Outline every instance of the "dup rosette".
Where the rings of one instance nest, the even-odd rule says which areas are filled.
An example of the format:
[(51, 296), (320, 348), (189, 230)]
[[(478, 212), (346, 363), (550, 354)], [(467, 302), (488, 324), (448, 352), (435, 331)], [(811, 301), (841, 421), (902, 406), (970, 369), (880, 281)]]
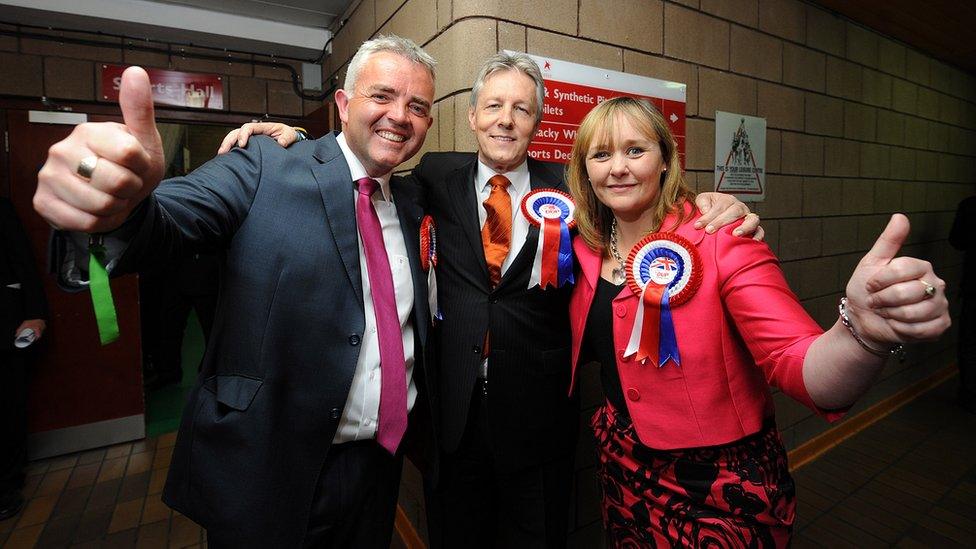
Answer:
[(690, 241), (676, 234), (659, 232), (648, 235), (636, 244), (629, 255), (625, 266), (628, 286), (640, 298), (631, 333), (624, 357), (636, 355), (636, 360), (643, 365), (648, 358), (660, 368), (670, 360), (680, 367), (680, 356), (671, 309), (688, 301), (700, 287), (702, 275), (702, 263), (695, 247)]
[(428, 301), (431, 321), (441, 320), (443, 317), (438, 305), (437, 296), (436, 267), (438, 260), (438, 251), (436, 229), (432, 216), (426, 215), (422, 220), (420, 227), (420, 257), (422, 270), (427, 273)]
[(522, 213), (531, 224), (539, 228), (539, 238), (527, 288), (538, 286), (543, 290), (549, 287), (562, 287), (565, 283), (574, 284), (572, 243), (570, 232), (575, 226), (575, 204), (567, 193), (551, 188), (542, 188), (531, 191), (523, 200), (521, 206)]

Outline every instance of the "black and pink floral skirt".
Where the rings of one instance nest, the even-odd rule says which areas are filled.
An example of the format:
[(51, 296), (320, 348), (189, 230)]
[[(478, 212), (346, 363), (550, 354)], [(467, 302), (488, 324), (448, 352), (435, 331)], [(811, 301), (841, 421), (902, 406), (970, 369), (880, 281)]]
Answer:
[(788, 470), (786, 453), (773, 422), (769, 421), (762, 431), (728, 445), (670, 451), (655, 450), (640, 443), (629, 416), (619, 413), (608, 404), (598, 409), (592, 420), (599, 451), (598, 477), (603, 493), (603, 519), (610, 548), (678, 547), (785, 547), (789, 545), (795, 514), (795, 486)]

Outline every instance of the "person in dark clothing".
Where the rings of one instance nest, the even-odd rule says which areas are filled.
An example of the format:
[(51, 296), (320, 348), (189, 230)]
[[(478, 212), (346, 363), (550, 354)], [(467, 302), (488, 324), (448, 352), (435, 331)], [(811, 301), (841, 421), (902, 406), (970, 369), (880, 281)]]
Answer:
[(970, 196), (959, 203), (949, 238), (950, 245), (964, 253), (963, 273), (960, 286), (961, 308), (958, 337), (957, 361), (960, 374), (960, 382), (958, 394), (958, 404), (970, 412), (976, 414), (976, 196)]
[(42, 336), (46, 327), (47, 304), (26, 233), (9, 200), (0, 197), (0, 323), (0, 418), (0, 470), (0, 521), (16, 515), (25, 503), (20, 491), (24, 483), (23, 469), (26, 462), (26, 450), (27, 359), (33, 343)]
[(197, 253), (181, 259), (174, 268), (163, 271), (140, 273), (140, 292), (142, 299), (142, 313), (144, 360), (144, 383), (147, 389), (153, 390), (182, 380), (182, 354), (183, 338), (191, 309), (196, 312), (204, 337), (204, 343), (208, 343), (217, 303), (219, 264), (215, 254)]

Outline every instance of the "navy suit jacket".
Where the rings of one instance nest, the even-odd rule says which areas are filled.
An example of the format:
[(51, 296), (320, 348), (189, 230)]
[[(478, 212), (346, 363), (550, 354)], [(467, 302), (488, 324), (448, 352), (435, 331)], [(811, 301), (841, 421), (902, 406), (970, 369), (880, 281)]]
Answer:
[[(164, 181), (127, 224), (138, 228), (120, 262), (119, 270), (135, 270), (195, 252), (215, 251), (222, 257), (221, 282), (216, 317), (200, 375), (185, 407), (163, 498), (167, 504), (209, 529), (212, 535), (241, 547), (288, 547), (302, 544), (317, 480), (341, 416), (354, 373), (365, 326), (352, 177), (333, 133), (315, 141), (306, 141), (285, 149), (264, 136), (252, 138), (249, 146), (215, 158), (187, 176)], [(415, 379), (423, 393), (423, 347), (429, 323), (425, 280), (418, 257), (418, 237), (421, 214), (414, 185), (396, 177), (390, 184), (407, 247), (415, 293), (413, 319), (417, 334)]]

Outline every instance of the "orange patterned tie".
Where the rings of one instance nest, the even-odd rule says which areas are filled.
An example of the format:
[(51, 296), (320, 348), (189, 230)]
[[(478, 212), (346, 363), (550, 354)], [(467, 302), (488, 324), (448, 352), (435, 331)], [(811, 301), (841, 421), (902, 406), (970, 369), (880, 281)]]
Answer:
[(498, 285), (501, 278), (501, 269), (511, 247), (512, 229), (512, 208), (511, 199), (507, 191), (510, 182), (504, 175), (495, 175), (489, 181), (491, 188), (490, 195), (483, 203), (487, 213), (486, 221), (482, 229), (483, 244), (492, 288)]

